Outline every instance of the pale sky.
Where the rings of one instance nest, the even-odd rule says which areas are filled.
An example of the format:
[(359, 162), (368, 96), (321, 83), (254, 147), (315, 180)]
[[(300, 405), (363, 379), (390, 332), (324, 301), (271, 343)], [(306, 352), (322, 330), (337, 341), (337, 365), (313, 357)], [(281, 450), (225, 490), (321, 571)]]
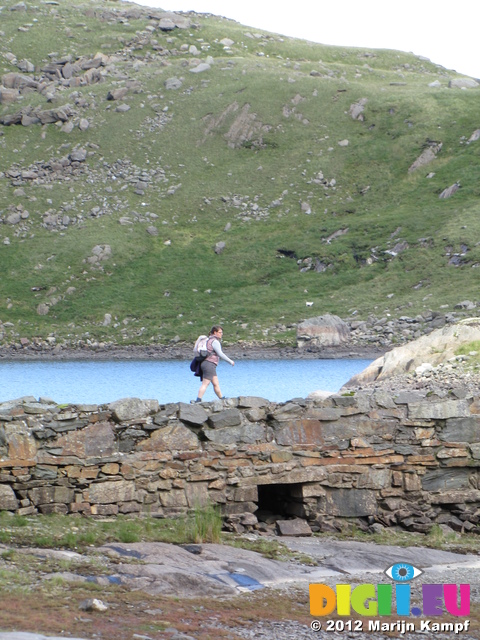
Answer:
[(167, 11), (193, 11), (218, 15), (233, 19), (247, 26), (324, 44), (370, 48), (386, 48), (409, 52), (429, 58), (433, 62), (465, 75), (480, 78), (479, 32), (480, 26), (480, 0), (404, 0), (397, 2), (386, 0), (293, 0), (283, 2), (265, 0), (135, 0), (136, 4), (160, 8)]

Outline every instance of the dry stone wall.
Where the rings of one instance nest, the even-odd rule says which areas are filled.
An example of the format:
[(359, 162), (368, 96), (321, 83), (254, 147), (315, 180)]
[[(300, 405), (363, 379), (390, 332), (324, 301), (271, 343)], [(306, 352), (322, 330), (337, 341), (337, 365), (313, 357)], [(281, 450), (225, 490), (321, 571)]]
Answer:
[(143, 512), (162, 517), (182, 514), (198, 505), (212, 502), (221, 506), (227, 524), (238, 530), (252, 526), (261, 528), (265, 513), (283, 518), (304, 518), (313, 530), (334, 531), (354, 523), (364, 529), (396, 525), (412, 531), (428, 532), (435, 523), (461, 531), (480, 532), (480, 397), (449, 394), (442, 397), (409, 390), (396, 394), (380, 391), (331, 396), (321, 399), (296, 399), (279, 405), (254, 396), (193, 405), (181, 403), (161, 405), (155, 400), (125, 399), (103, 406), (77, 404), (62, 408), (51, 401), (26, 398), (0, 404), (0, 509), (24, 515), (52, 513), (96, 515), (100, 516)]

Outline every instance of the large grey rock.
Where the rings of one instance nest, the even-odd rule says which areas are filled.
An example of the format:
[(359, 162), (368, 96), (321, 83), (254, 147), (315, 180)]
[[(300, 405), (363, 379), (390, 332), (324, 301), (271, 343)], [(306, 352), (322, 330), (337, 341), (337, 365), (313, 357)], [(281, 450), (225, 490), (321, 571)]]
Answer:
[(460, 183), (454, 183), (454, 184), (447, 188), (442, 191), (439, 196), (440, 199), (447, 199), (449, 198), (456, 193), (460, 187)]
[(384, 380), (396, 375), (399, 375), (414, 371), (416, 367), (424, 363), (429, 363), (434, 366), (447, 361), (454, 356), (459, 347), (471, 342), (480, 340), (480, 318), (470, 318), (453, 325), (446, 326), (407, 344), (394, 349), (377, 359), (361, 372), (350, 379), (343, 388), (359, 386), (378, 380)]
[(278, 520), (276, 523), (278, 531), (281, 536), (291, 536), (295, 537), (302, 536), (311, 536), (313, 532), (312, 531), (308, 523), (304, 520), (299, 518), (287, 520)]
[(457, 442), (480, 443), (480, 416), (477, 415), (468, 417), (447, 419), (445, 428), (440, 432), (438, 436), (440, 440), (448, 442)]
[(193, 425), (201, 425), (205, 423), (208, 419), (208, 415), (204, 408), (198, 404), (193, 404), (179, 403), (179, 412), (178, 416), (181, 421), (189, 423)]
[(11, 104), (17, 101), (20, 95), (18, 90), (11, 88), (0, 87), (0, 104)]
[(194, 450), (200, 449), (200, 444), (196, 434), (182, 424), (168, 426), (155, 430), (149, 438), (141, 442), (137, 447), (138, 451), (171, 451), (176, 452)]
[(408, 404), (408, 416), (410, 420), (444, 420), (450, 418), (464, 418), (470, 416), (469, 403), (465, 400), (448, 400), (441, 402), (425, 402), (418, 404)]
[(422, 486), (423, 490), (432, 492), (440, 490), (467, 489), (471, 487), (470, 482), (470, 477), (474, 475), (473, 471), (468, 469), (454, 468), (447, 468), (443, 469), (436, 469), (427, 471), (422, 479)]
[(116, 421), (121, 422), (148, 417), (150, 413), (158, 411), (159, 407), (158, 401), (152, 400), (142, 400), (138, 398), (123, 398), (109, 404), (108, 408), (112, 411), (113, 417)]
[(210, 425), (214, 428), (234, 427), (240, 425), (242, 422), (242, 416), (241, 412), (236, 409), (227, 409), (211, 416), (210, 415), (209, 421)]
[(300, 348), (307, 346), (321, 347), (338, 346), (347, 343), (350, 338), (350, 330), (347, 324), (337, 316), (329, 314), (308, 319), (301, 323), (297, 327), (297, 346)]
[(0, 484), (0, 511), (15, 511), (18, 507), (18, 502), (14, 492), (12, 488), (8, 485)]
[(456, 78), (449, 81), (449, 88), (458, 88), (462, 89), (475, 88), (480, 86), (478, 82), (472, 78)]
[(191, 73), (201, 73), (207, 71), (211, 69), (210, 65), (206, 63), (200, 63), (200, 64), (190, 70)]

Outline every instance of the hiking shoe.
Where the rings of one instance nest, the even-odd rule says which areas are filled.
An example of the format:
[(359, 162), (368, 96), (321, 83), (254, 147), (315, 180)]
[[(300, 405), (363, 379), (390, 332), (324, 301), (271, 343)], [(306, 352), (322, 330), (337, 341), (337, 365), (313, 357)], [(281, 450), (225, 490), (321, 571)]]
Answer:
[(196, 400), (191, 400), (190, 403), (192, 404), (201, 403), (202, 401), (202, 400), (197, 398)]

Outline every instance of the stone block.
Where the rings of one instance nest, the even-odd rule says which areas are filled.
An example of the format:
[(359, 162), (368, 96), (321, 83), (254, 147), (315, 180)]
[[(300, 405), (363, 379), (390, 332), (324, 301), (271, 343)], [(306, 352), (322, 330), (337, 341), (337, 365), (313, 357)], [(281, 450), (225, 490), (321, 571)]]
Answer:
[(119, 511), (118, 505), (114, 504), (96, 504), (91, 506), (91, 515), (98, 515), (102, 516), (117, 515)]
[(345, 410), (337, 407), (313, 407), (304, 412), (303, 416), (305, 420), (331, 421), (335, 421), (342, 417)]
[(289, 451), (280, 450), (278, 451), (273, 451), (271, 454), (271, 459), (272, 463), (276, 463), (287, 462), (293, 459), (293, 454)]
[(57, 503), (70, 504), (74, 499), (74, 490), (67, 487), (59, 486), (41, 486), (28, 490), (28, 497), (34, 505), (43, 505)]
[(179, 403), (178, 406), (179, 408), (178, 417), (182, 422), (186, 422), (190, 424), (200, 426), (204, 424), (208, 419), (208, 415), (204, 408), (199, 404), (193, 404)]
[(30, 460), (35, 458), (37, 451), (37, 443), (33, 435), (23, 422), (15, 422), (5, 424), (4, 427), (5, 438), (8, 449), (8, 458), (13, 459)]
[(251, 513), (255, 513), (258, 509), (258, 504), (254, 502), (228, 502), (222, 506), (222, 510), (225, 515), (242, 514), (247, 512)]
[(236, 502), (258, 502), (258, 486), (250, 486), (248, 487), (240, 487), (235, 489), (233, 493), (233, 500)]
[(61, 504), (55, 503), (53, 504), (47, 504), (39, 505), (39, 510), (43, 515), (57, 514), (66, 515), (68, 512), (68, 508), (66, 504)]
[(432, 470), (426, 472), (422, 479), (422, 486), (423, 490), (432, 492), (442, 490), (452, 490), (464, 488), (466, 489), (470, 487), (470, 478), (475, 476), (475, 472), (466, 468), (441, 468)]
[(227, 427), (233, 427), (241, 425), (242, 421), (242, 416), (241, 412), (237, 409), (228, 409), (214, 414), (209, 417), (209, 423), (212, 428), (219, 429)]
[(344, 489), (328, 489), (326, 495), (326, 509), (328, 515), (347, 517), (363, 517), (376, 514), (378, 509), (376, 497), (374, 491), (363, 489)]
[(388, 409), (391, 408), (396, 408), (396, 404), (390, 394), (384, 391), (376, 391), (374, 394), (374, 399), (377, 405), (380, 407)]
[(445, 426), (438, 434), (439, 439), (446, 442), (464, 442), (473, 443), (480, 442), (480, 416), (476, 415), (464, 418), (451, 418), (446, 420)]
[(84, 459), (93, 457), (98, 458), (110, 456), (118, 451), (112, 424), (108, 422), (98, 422), (89, 425), (82, 429), (69, 431), (60, 435), (57, 439), (57, 447), (62, 449), (62, 456), (75, 456), (81, 459)]
[(103, 465), (101, 469), (102, 473), (106, 474), (107, 475), (118, 475), (120, 471), (120, 465), (117, 463), (108, 463), (104, 465)]
[(422, 485), (421, 478), (416, 474), (406, 473), (404, 478), (405, 480), (405, 490), (409, 492), (414, 491), (419, 491), (422, 489)]
[(244, 415), (247, 420), (251, 422), (257, 422), (262, 421), (266, 419), (267, 412), (267, 408), (251, 408), (253, 409), (248, 409), (244, 411)]
[(411, 404), (415, 405), (421, 403), (424, 399), (424, 394), (419, 392), (411, 391), (401, 391), (398, 395), (394, 396), (395, 404)]
[(119, 508), (119, 512), (124, 514), (129, 513), (136, 513), (141, 511), (141, 505), (137, 502), (128, 502), (120, 504)]
[(296, 418), (303, 416), (303, 408), (299, 405), (295, 403), (289, 403), (277, 406), (271, 414), (270, 416), (273, 420), (278, 422), (289, 421)]
[(144, 418), (158, 411), (159, 407), (158, 401), (154, 400), (142, 400), (138, 398), (124, 398), (109, 404), (108, 408), (112, 413), (114, 419), (118, 422), (122, 422)]
[(15, 511), (18, 507), (18, 501), (12, 488), (8, 485), (0, 484), (0, 511)]
[(204, 506), (208, 504), (209, 502), (208, 483), (204, 482), (198, 482), (194, 483), (188, 483), (185, 489), (185, 494), (188, 505), (190, 508), (194, 508)]
[(323, 497), (326, 493), (325, 488), (321, 484), (317, 483), (306, 483), (298, 485), (292, 485), (289, 489), (289, 495), (294, 498), (305, 499), (315, 497)]
[(426, 419), (443, 420), (451, 418), (465, 418), (470, 416), (469, 404), (467, 400), (448, 400), (441, 402), (425, 402), (418, 404), (408, 404), (408, 416), (410, 420), (422, 420)]
[(208, 440), (214, 443), (225, 445), (239, 443), (244, 443), (251, 444), (264, 441), (266, 437), (265, 427), (260, 424), (252, 423), (247, 423), (249, 424), (238, 426), (231, 426), (224, 428), (216, 428), (212, 429), (208, 428), (203, 429), (203, 433)]
[(308, 523), (302, 519), (297, 518), (289, 520), (279, 520), (276, 522), (277, 528), (279, 535), (284, 536), (291, 536), (298, 537), (311, 536), (313, 532)]
[(172, 490), (167, 492), (162, 492), (159, 494), (160, 502), (163, 507), (174, 508), (184, 507), (188, 506), (187, 499), (184, 490)]
[(121, 480), (117, 481), (112, 481), (100, 482), (91, 484), (88, 488), (83, 491), (83, 499), (93, 504), (110, 504), (123, 502), (134, 501), (136, 497), (135, 484), (130, 481)]
[(183, 451), (198, 450), (201, 446), (198, 437), (189, 429), (182, 424), (172, 426), (168, 426), (154, 430), (149, 438), (140, 442), (136, 447), (136, 451), (150, 451), (154, 452), (175, 451)]
[(476, 503), (480, 502), (480, 490), (472, 489), (462, 490), (446, 491), (434, 494), (430, 498), (431, 504), (459, 504), (471, 502)]
[(473, 459), (478, 460), (480, 459), (480, 443), (476, 443), (478, 444), (471, 444), (470, 447), (469, 446), (472, 456)]
[(387, 468), (383, 469), (368, 469), (357, 478), (357, 489), (383, 489), (391, 486), (391, 470)]
[(238, 407), (243, 408), (254, 408), (258, 409), (260, 408), (269, 406), (270, 402), (262, 397), (246, 396), (240, 396), (238, 399)]

